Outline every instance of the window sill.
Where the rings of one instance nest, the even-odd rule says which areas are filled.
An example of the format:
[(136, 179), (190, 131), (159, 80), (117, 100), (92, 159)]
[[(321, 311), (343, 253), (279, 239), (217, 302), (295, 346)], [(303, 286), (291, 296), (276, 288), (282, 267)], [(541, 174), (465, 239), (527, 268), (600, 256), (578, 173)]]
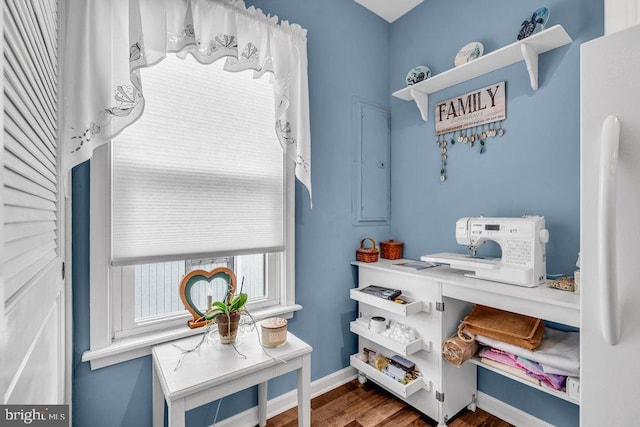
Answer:
[[(92, 370), (108, 366), (151, 354), (151, 350), (154, 345), (198, 334), (203, 332), (205, 328), (190, 329), (185, 326), (180, 327), (157, 332), (114, 340), (111, 345), (98, 349), (85, 351), (82, 356), (82, 362), (90, 362)], [(251, 313), (255, 320), (259, 320), (275, 316), (287, 318), (291, 318), (295, 312), (301, 310), (302, 306), (295, 304), (290, 306), (281, 306), (271, 307), (256, 311)]]

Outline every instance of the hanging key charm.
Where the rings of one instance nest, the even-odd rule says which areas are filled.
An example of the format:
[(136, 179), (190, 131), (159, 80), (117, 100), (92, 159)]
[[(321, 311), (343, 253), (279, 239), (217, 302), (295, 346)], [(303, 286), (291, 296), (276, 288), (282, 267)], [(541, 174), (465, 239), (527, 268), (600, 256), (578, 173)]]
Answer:
[(445, 166), (446, 168), (447, 151), (446, 142), (445, 140), (441, 148), (441, 164), (440, 177), (440, 181), (443, 182), (446, 180), (446, 174), (445, 176), (446, 171)]
[(498, 136), (503, 136), (505, 132), (502, 127), (502, 121), (500, 121), (499, 124), (499, 128), (497, 132)]

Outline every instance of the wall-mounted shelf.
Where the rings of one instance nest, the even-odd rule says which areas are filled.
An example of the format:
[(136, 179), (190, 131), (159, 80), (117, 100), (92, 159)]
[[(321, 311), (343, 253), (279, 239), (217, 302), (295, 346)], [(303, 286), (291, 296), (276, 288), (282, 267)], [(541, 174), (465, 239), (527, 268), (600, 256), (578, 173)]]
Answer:
[(419, 109), (423, 120), (428, 122), (428, 95), (441, 90), (496, 70), (523, 60), (526, 64), (532, 90), (538, 90), (538, 55), (570, 43), (572, 39), (561, 25), (556, 25), (543, 31), (494, 51), (468, 63), (431, 77), (423, 81), (394, 92), (393, 96), (409, 101), (414, 100)]

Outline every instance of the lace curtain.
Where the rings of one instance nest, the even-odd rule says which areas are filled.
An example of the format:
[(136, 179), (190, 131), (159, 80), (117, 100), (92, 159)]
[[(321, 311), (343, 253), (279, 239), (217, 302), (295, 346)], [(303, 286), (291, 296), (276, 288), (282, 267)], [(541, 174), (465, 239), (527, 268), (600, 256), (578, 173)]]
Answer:
[(152, 66), (163, 60), (168, 52), (182, 56), (190, 54), (205, 65), (225, 58), (224, 70), (233, 71), (252, 70), (256, 78), (267, 72), (271, 73), (275, 104), (275, 132), (288, 157), (295, 162), (295, 175), (311, 194), (309, 112), (306, 37), (306, 29), (286, 21), (278, 22), (277, 16), (267, 16), (259, 9), (245, 7), (243, 0), (68, 0), (66, 4), (67, 31), (65, 49), (64, 96), (63, 173), (90, 158), (95, 149), (108, 141), (139, 118), (144, 109), (143, 83), (140, 76), (140, 68)]

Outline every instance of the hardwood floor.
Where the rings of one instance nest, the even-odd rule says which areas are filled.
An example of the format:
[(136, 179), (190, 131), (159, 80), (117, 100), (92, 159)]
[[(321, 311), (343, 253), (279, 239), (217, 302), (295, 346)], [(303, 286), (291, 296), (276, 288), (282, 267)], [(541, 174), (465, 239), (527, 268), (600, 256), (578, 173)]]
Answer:
[[(312, 426), (324, 427), (434, 427), (438, 424), (432, 420), (370, 381), (362, 385), (355, 380), (311, 400), (312, 409), (311, 418)], [(513, 427), (507, 423), (484, 411), (477, 408), (476, 412), (465, 410), (448, 423), (448, 427)], [(297, 427), (297, 422), (297, 406), (268, 420), (267, 427)]]

